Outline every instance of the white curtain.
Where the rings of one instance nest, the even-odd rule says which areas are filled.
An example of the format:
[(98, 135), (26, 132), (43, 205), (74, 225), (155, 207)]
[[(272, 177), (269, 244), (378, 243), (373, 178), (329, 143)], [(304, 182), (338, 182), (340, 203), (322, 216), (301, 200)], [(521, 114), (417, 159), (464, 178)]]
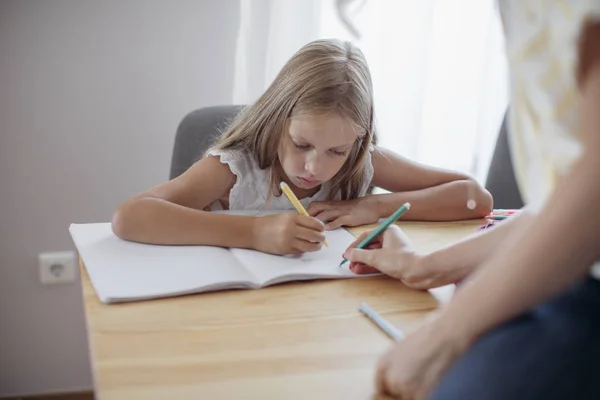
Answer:
[(364, 52), (373, 76), (377, 124), (380, 136), (380, 144), (414, 160), (431, 165), (470, 173), (483, 183), (485, 178), (508, 98), (507, 72), (502, 31), (494, 0), (345, 0), (348, 6), (346, 15), (360, 35), (356, 38), (339, 18), (335, 0), (241, 0), (240, 27), (237, 50), (234, 101), (241, 104), (252, 102), (264, 91), (289, 57), (305, 43), (318, 38), (335, 37), (354, 41)]

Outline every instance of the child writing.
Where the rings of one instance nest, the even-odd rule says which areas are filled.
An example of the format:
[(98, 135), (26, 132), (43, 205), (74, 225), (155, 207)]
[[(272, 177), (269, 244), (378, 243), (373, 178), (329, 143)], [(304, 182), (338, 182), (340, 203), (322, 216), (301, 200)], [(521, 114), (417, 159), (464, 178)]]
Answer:
[[(122, 203), (113, 216), (112, 225), (115, 235), (127, 240), (157, 244), (195, 244), (247, 248), (274, 254), (292, 254), (319, 250), (325, 238), (324, 230), (371, 223), (394, 212), (404, 202), (412, 202), (410, 218), (425, 220), (451, 220), (483, 217), (492, 210), (491, 195), (467, 175), (420, 165), (376, 145), (371, 75), (362, 52), (350, 43), (333, 40), (318, 40), (305, 45), (286, 64), (263, 95), (241, 113), (203, 158), (178, 177), (147, 190)], [(289, 200), (281, 194), (280, 181), (288, 184), (311, 216), (303, 216), (294, 211), (264, 216), (234, 215), (210, 212), (216, 210), (295, 210)], [(392, 193), (370, 196), (371, 186), (382, 188)], [(474, 199), (476, 207), (466, 207), (468, 199)]]

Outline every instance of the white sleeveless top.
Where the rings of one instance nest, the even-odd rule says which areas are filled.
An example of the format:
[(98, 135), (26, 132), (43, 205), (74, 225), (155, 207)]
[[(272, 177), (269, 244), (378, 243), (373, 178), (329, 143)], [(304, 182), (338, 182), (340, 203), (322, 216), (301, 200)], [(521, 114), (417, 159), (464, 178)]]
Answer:
[[(296, 210), (286, 196), (276, 196), (270, 194), (271, 189), (269, 183), (269, 169), (261, 170), (255, 157), (247, 152), (239, 150), (228, 150), (210, 149), (207, 154), (220, 157), (220, 161), (228, 166), (237, 179), (229, 194), (229, 210), (257, 211), (282, 210)], [(317, 193), (310, 197), (298, 200), (306, 209), (313, 201), (325, 201), (329, 192), (330, 184), (328, 182), (323, 184)], [(367, 194), (374, 172), (369, 151), (366, 158), (365, 176), (363, 185), (360, 190), (359, 195), (361, 197)], [(210, 211), (223, 210), (221, 202), (217, 200), (210, 205)], [(340, 199), (339, 192), (333, 199)]]
[[(528, 208), (539, 211), (547, 201), (560, 177), (566, 175), (582, 152), (582, 144), (580, 140), (579, 91), (576, 79), (576, 69), (578, 61), (577, 44), (580, 31), (587, 17), (600, 18), (600, 0), (553, 1), (537, 0), (500, 0), (500, 8), (505, 35), (507, 57), (510, 68), (511, 98), (508, 135), (516, 178), (522, 197)], [(591, 271), (592, 276), (600, 278), (600, 264), (596, 262)]]

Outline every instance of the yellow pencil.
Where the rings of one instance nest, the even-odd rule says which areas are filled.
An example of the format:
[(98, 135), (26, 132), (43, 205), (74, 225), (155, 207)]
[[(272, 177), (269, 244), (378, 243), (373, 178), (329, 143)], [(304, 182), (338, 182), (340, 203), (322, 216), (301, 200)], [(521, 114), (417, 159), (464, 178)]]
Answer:
[[(285, 182), (280, 182), (280, 186), (283, 192), (288, 198), (299, 213), (306, 216), (309, 216), (308, 212), (305, 209), (299, 201), (293, 192), (290, 188)], [(328, 247), (328, 244), (326, 240), (323, 241), (324, 245)]]

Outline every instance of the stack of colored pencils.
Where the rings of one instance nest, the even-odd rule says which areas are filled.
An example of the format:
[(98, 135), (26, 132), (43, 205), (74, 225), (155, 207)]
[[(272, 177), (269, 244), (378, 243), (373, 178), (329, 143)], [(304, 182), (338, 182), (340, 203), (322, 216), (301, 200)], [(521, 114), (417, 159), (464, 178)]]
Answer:
[(509, 209), (494, 209), (490, 214), (485, 217), (488, 221), (487, 224), (480, 227), (479, 230), (484, 230), (489, 228), (493, 226), (498, 222), (506, 219), (518, 213), (521, 210)]
[(510, 209), (494, 209), (490, 214), (486, 216), (487, 219), (496, 220), (503, 220), (508, 218), (513, 215), (517, 214), (520, 210)]

